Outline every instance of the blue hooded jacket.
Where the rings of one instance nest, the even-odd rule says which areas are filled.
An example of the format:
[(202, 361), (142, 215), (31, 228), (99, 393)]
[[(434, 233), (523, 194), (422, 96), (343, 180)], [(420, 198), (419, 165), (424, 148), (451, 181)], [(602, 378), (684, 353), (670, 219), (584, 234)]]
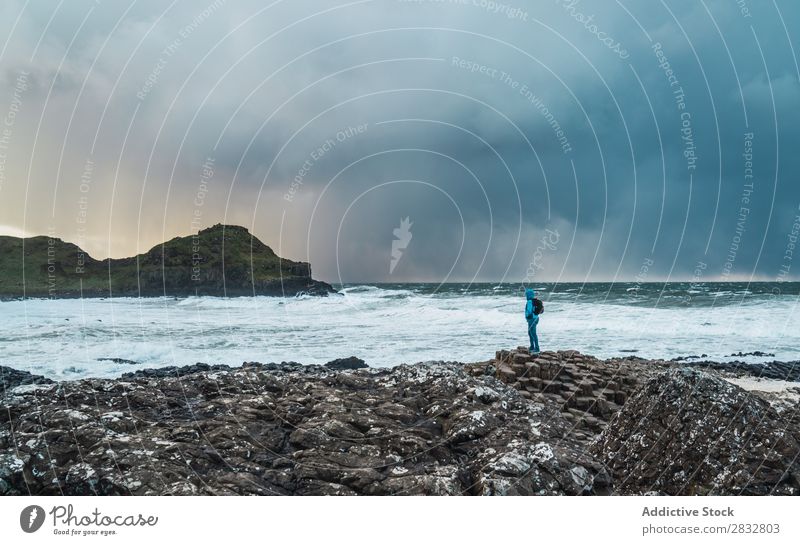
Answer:
[(536, 295), (535, 291), (532, 289), (526, 289), (526, 298), (527, 300), (525, 310), (525, 316), (528, 321), (534, 320), (538, 321), (538, 317), (534, 313), (534, 305), (533, 300)]

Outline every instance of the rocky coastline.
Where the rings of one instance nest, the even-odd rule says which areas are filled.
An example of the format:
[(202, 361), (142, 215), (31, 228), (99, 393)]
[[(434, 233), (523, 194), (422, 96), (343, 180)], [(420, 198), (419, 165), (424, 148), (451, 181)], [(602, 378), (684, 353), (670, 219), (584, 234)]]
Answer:
[[(481, 363), (431, 362), (372, 369), (355, 357), (320, 365), (244, 363), (240, 368), (208, 364), (132, 371), (117, 378), (58, 382), (0, 365), (0, 495), (218, 495), (620, 495), (800, 495), (800, 419), (798, 413), (800, 388), (794, 364), (719, 365), (712, 362), (656, 361), (633, 357), (601, 360), (573, 351), (547, 352), (532, 357), (523, 349), (498, 351), (492, 359)], [(738, 384), (757, 384), (764, 379), (788, 381), (781, 392), (743, 388)]]

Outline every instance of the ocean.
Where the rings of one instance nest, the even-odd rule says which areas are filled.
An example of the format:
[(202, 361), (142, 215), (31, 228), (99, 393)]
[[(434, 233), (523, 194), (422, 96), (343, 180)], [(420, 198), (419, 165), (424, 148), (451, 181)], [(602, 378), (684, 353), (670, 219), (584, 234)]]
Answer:
[[(343, 286), (339, 295), (322, 298), (304, 296), (287, 298), (259, 297), (222, 298), (208, 297), (166, 298), (49, 299), (0, 302), (0, 364), (61, 380), (91, 377), (112, 377), (140, 368), (204, 363), (238, 365), (246, 361), (320, 363), (353, 355), (376, 367), (432, 360), (471, 362), (490, 359), (497, 349), (527, 345), (523, 290), (519, 284), (384, 284)], [(541, 350), (575, 349), (602, 358), (633, 355), (666, 359), (704, 355), (713, 361), (800, 361), (800, 330), (798, 326), (800, 282), (775, 283), (645, 283), (534, 284), (546, 307), (538, 328)], [(137, 363), (115, 363), (114, 357)], [(766, 356), (750, 355), (762, 351)]]

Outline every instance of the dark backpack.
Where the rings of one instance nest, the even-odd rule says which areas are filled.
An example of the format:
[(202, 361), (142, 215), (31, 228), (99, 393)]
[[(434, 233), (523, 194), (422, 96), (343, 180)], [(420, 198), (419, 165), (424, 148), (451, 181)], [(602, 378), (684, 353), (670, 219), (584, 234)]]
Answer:
[[(532, 309), (533, 315), (538, 315), (544, 312), (543, 302), (539, 299), (535, 297), (532, 301)], [(527, 303), (526, 306), (526, 319), (531, 319), (533, 316), (528, 316), (527, 311)]]

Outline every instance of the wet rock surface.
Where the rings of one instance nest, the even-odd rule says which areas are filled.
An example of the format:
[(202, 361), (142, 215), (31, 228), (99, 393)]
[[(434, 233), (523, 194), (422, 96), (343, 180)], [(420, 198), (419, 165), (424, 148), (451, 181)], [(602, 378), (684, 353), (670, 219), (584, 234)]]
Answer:
[(97, 358), (97, 361), (107, 361), (121, 365), (140, 365), (140, 362), (123, 358), (119, 358), (115, 357), (109, 358), (104, 357), (102, 358)]
[(368, 365), (362, 359), (353, 356), (346, 358), (342, 358), (333, 360), (325, 364), (326, 368), (334, 370), (348, 370), (368, 368)]
[(718, 377), (695, 369), (677, 368), (651, 379), (616, 414), (591, 448), (611, 469), (615, 477), (615, 491), (622, 494), (653, 493), (675, 495), (792, 494), (800, 493), (800, 431), (796, 423), (796, 415), (780, 414), (765, 400)]
[(53, 384), (52, 380), (39, 375), (31, 374), (30, 372), (18, 370), (5, 366), (0, 366), (0, 400), (4, 397), (7, 391), (19, 386), (25, 385), (46, 384)]
[(501, 381), (518, 390), (525, 398), (537, 403), (548, 403), (558, 408), (573, 427), (572, 434), (582, 440), (588, 440), (603, 430), (612, 416), (618, 411), (625, 402), (648, 378), (661, 372), (669, 366), (663, 362), (652, 362), (636, 358), (603, 360), (574, 351), (544, 352), (532, 355), (523, 347), (513, 350), (497, 351), (495, 359), (485, 363), (468, 366), (469, 371), (479, 375), (485, 373), (494, 374)]
[(201, 365), (151, 372), (137, 371), (117, 380), (86, 380), (37, 386), (35, 390), (11, 391), (0, 415), (0, 448), (3, 469), (0, 475), (0, 494), (427, 494), (589, 494), (610, 492), (610, 479), (605, 469), (569, 432), (570, 426), (555, 407), (533, 404), (491, 376), (471, 377), (461, 364), (420, 364), (384, 370), (333, 371), (320, 366), (290, 364), (248, 364), (236, 369), (219, 369)]
[(798, 494), (800, 483), (797, 405), (745, 390), (723, 379), (726, 372), (634, 357), (600, 360), (574, 351), (548, 352), (533, 356), (519, 349), (498, 351), (494, 360), (473, 364), (436, 362), (383, 369), (362, 368), (363, 361), (351, 357), (319, 365), (246, 363), (237, 368), (199, 363), (191, 366), (138, 370), (116, 379), (92, 379), (59, 383), (2, 367), (8, 390), (0, 408), (0, 494), (370, 494), (525, 495), (588, 494)]
[(800, 389), (789, 388), (782, 394), (770, 392), (749, 392), (729, 382), (725, 378), (746, 378), (797, 381), (794, 363), (771, 362), (764, 364), (653, 361), (632, 357), (602, 360), (574, 351), (546, 352), (534, 355), (522, 348), (497, 351), (495, 359), (467, 367), (474, 374), (491, 373), (535, 403), (549, 403), (560, 409), (572, 426), (570, 435), (586, 444), (587, 448), (603, 462), (612, 474), (614, 494), (800, 494)]
[(761, 363), (749, 363), (738, 361), (723, 363), (711, 361), (697, 361), (695, 362), (687, 362), (684, 364), (694, 368), (703, 369), (710, 369), (718, 371), (727, 376), (744, 377), (753, 377), (766, 378), (776, 380), (785, 380), (795, 382), (800, 381), (800, 362), (795, 361), (791, 362), (787, 362), (773, 361)]

